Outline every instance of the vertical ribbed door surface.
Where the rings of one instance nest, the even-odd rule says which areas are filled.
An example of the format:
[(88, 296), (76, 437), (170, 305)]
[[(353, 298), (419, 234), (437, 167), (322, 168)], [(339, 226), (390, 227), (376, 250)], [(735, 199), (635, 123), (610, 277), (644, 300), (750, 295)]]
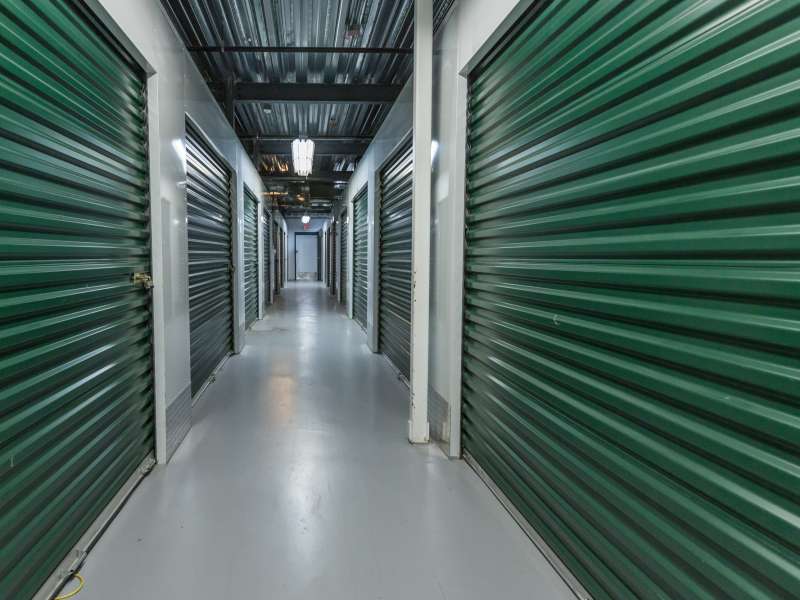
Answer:
[(794, 2), (596, 2), (543, 1), (471, 76), (469, 92), (463, 398), (463, 446), (596, 598), (788, 598), (800, 595), (800, 175), (800, 4)]
[(411, 295), (412, 281), (412, 200), (413, 160), (412, 143), (408, 140), (380, 173), (380, 230), (379, 287), (379, 348), (408, 380), (410, 376)]
[(258, 202), (250, 190), (245, 187), (244, 210), (244, 237), (243, 241), (244, 269), (245, 322), (247, 329), (258, 319), (258, 292), (259, 282), (258, 273), (259, 269), (258, 260)]
[(192, 394), (196, 394), (208, 380), (221, 362), (233, 349), (233, 290), (232, 215), (230, 197), (230, 174), (226, 166), (188, 120), (186, 130), (187, 192), (191, 371)]
[(331, 222), (328, 232), (330, 242), (329, 245), (329, 256), (328, 258), (330, 267), (329, 268), (330, 278), (329, 282), (331, 294), (335, 294), (337, 287), (337, 275), (336, 271), (337, 259), (337, 231), (338, 221), (336, 220)]
[(145, 75), (82, 4), (65, 0), (9, 1), (0, 2), (0, 82), (0, 385), (0, 598), (24, 600), (33, 597), (155, 446), (150, 296), (147, 277), (151, 271)]
[(367, 185), (354, 197), (353, 206), (354, 223), (353, 234), (353, 319), (365, 329), (367, 325), (368, 269), (368, 235), (367, 212), (368, 208)]
[(271, 212), (265, 209), (263, 212), (262, 222), (263, 226), (263, 263), (264, 301), (263, 303), (265, 308), (270, 305), (271, 301), (273, 283), (272, 278), (272, 219)]
[(348, 248), (348, 224), (346, 223), (347, 211), (342, 213), (343, 217), (339, 219), (339, 243), (340, 255), (339, 259), (340, 269), (339, 302), (345, 305), (347, 304), (348, 284), (349, 257)]

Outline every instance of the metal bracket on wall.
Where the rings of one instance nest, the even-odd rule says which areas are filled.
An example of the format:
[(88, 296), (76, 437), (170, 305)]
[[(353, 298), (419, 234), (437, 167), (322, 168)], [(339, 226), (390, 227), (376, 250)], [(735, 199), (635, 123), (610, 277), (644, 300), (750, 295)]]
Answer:
[(139, 465), (139, 473), (143, 476), (148, 475), (153, 469), (157, 463), (157, 462), (154, 456), (149, 456)]

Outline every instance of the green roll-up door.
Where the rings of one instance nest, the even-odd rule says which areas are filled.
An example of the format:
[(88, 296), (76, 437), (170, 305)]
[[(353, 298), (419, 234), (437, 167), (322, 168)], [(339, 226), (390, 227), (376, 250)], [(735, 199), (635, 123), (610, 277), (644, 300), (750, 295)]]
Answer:
[(330, 276), (329, 283), (332, 295), (336, 293), (337, 285), (336, 267), (337, 245), (336, 233), (338, 222), (337, 220), (333, 220), (328, 230), (329, 240), (329, 274)]
[(5, 1), (0, 6), (0, 262), (0, 598), (21, 600), (33, 597), (153, 449), (154, 437), (150, 292), (146, 291), (150, 269), (149, 200), (145, 76), (82, 4), (61, 0)]
[(339, 221), (339, 225), (340, 273), (339, 300), (341, 304), (347, 304), (348, 284), (348, 267), (349, 263), (348, 248), (348, 233), (347, 212), (345, 211)]
[(191, 123), (186, 121), (187, 199), (189, 251), (189, 282), (191, 373), (192, 394), (199, 392), (220, 364), (233, 351), (232, 218), (230, 195), (230, 173), (226, 166)]
[(380, 173), (380, 232), (379, 341), (380, 351), (385, 354), (406, 378), (410, 378), (410, 339), (411, 317), (412, 257), (412, 198), (413, 160), (412, 143), (408, 140)]
[(258, 263), (258, 202), (250, 190), (245, 187), (244, 228), (244, 237), (243, 241), (244, 249), (244, 284), (245, 306), (245, 318), (247, 329), (258, 319), (258, 296), (259, 292)]
[(263, 229), (263, 269), (264, 293), (264, 306), (265, 308), (271, 304), (271, 293), (273, 284), (271, 271), (272, 267), (271, 263), (272, 259), (271, 251), (272, 247), (272, 219), (271, 212), (264, 210), (262, 219)]
[(800, 594), (800, 215), (797, 195), (800, 188), (800, 4), (793, 2), (569, 2), (546, 2), (479, 67), (470, 82), (463, 393), (463, 446), (596, 598), (789, 598)]
[(356, 195), (353, 201), (353, 213), (354, 217), (353, 240), (353, 317), (365, 330), (367, 325), (368, 287), (368, 232), (367, 213), (368, 207), (367, 186), (364, 186), (360, 192)]
[(275, 258), (274, 279), (273, 278), (274, 288), (274, 294), (279, 296), (281, 287), (282, 260), (281, 255), (281, 245), (282, 233), (276, 222), (273, 222), (272, 229), (272, 241)]

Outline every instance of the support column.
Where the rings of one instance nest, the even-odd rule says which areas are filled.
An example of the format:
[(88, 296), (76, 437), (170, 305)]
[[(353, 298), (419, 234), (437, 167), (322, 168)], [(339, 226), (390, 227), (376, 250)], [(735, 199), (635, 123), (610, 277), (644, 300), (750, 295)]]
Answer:
[(431, 173), (432, 113), (433, 19), (432, 0), (416, 0), (414, 26), (413, 111), (413, 152), (414, 156), (412, 238), (412, 262), (413, 272), (411, 338), (410, 401), (409, 440), (413, 443), (427, 443), (429, 439), (428, 404), (429, 382), (429, 340)]

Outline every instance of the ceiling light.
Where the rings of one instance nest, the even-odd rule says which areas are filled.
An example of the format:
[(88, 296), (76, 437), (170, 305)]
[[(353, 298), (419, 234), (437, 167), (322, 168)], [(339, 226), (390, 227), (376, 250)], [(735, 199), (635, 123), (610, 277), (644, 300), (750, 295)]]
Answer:
[(301, 218), (301, 222), (304, 224), (308, 224), (310, 221), (310, 217), (307, 215), (303, 215)]
[(292, 144), (292, 152), (294, 168), (296, 174), (303, 177), (311, 174), (313, 161), (314, 147), (314, 142), (310, 140), (295, 139)]

